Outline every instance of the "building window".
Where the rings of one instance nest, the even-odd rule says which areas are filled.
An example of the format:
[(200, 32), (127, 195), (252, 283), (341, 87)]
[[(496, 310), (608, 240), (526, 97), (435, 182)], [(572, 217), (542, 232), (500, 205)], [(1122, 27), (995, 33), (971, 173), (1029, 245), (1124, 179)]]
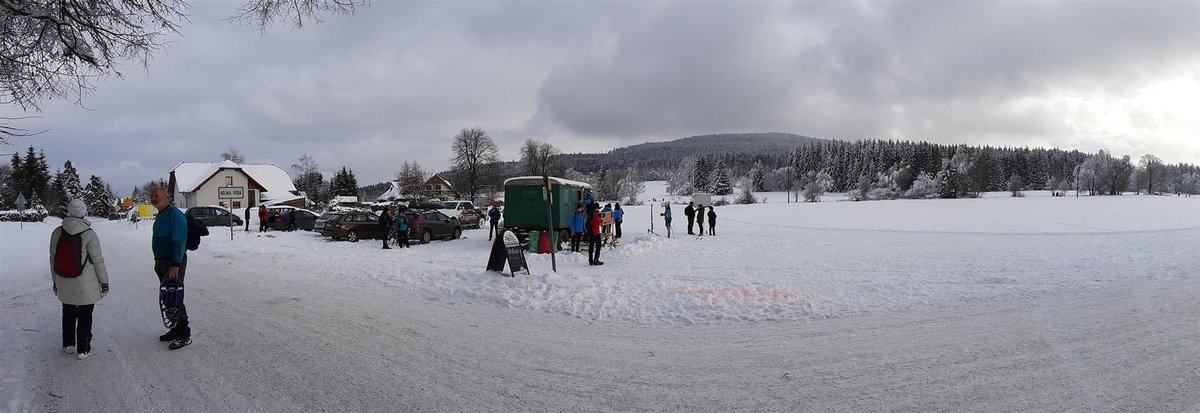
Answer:
[(233, 207), (234, 209), (238, 209), (242, 208), (241, 201), (232, 201)]
[(226, 186), (233, 186), (233, 177), (229, 176), (230, 177), (226, 177)]

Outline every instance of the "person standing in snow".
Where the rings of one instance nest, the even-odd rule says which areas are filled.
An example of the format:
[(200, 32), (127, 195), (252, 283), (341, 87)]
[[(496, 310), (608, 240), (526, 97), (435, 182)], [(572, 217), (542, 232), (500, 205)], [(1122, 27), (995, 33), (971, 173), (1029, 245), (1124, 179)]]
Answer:
[(696, 212), (696, 219), (698, 228), (698, 232), (701, 237), (705, 234), (704, 226), (705, 216), (704, 206), (701, 204), (697, 206)]
[(715, 235), (715, 230), (717, 215), (715, 212), (715, 207), (709, 207), (708, 210), (707, 216), (709, 224), (709, 235)]
[(588, 210), (586, 226), (588, 233), (589, 255), (589, 265), (603, 265), (604, 263), (599, 260), (601, 245), (601, 219), (599, 213), (599, 204), (593, 203), (588, 206)]
[(244, 209), (244, 211), (245, 231), (249, 233), (250, 221), (250, 208), (248, 207)]
[(52, 289), (62, 304), (62, 351), (67, 354), (76, 353), (78, 359), (82, 360), (97, 354), (91, 346), (92, 337), (93, 311), (95, 304), (109, 293), (109, 282), (98, 236), (85, 218), (87, 211), (85, 204), (80, 199), (72, 199), (68, 204), (68, 215), (53, 232), (50, 241), (50, 256)]
[(258, 212), (258, 217), (260, 221), (259, 232), (266, 232), (268, 228), (268, 212), (265, 205), (260, 205)]
[(615, 227), (615, 238), (620, 239), (622, 235), (622, 228), (623, 216), (624, 212), (621, 207), (619, 203), (617, 203), (613, 215)]
[(684, 210), (688, 223), (688, 235), (694, 235), (693, 228), (695, 217), (696, 212), (694, 206), (694, 202), (689, 202), (688, 206)]
[[(186, 217), (182, 211), (172, 205), (167, 191), (161, 187), (154, 187), (151, 191), (151, 202), (159, 211), (154, 223), (152, 233), (152, 250), (155, 261), (154, 270), (161, 285), (166, 278), (174, 279), (181, 288), (184, 284), (187, 264), (186, 247), (188, 225)], [(191, 343), (191, 332), (187, 311), (181, 294), (178, 305), (176, 326), (165, 334), (159, 337), (159, 341), (171, 341), (169, 348), (173, 350), (181, 348)], [(265, 214), (265, 208), (262, 208), (259, 216)]]
[(571, 235), (570, 243), (572, 252), (579, 252), (581, 242), (585, 228), (586, 220), (583, 204), (577, 203), (575, 211), (571, 215), (569, 228)]
[(392, 216), (390, 214), (390, 208), (384, 208), (381, 213), (378, 219), (378, 225), (383, 229), (382, 244), (382, 249), (390, 249), (388, 242), (390, 232), (393, 222)]
[(669, 203), (664, 206), (664, 212), (659, 215), (664, 216), (665, 227), (666, 225), (668, 237), (670, 238), (671, 232), (672, 213)]
[(490, 226), (489, 232), (489, 236), (488, 240), (491, 241), (493, 235), (499, 236), (498, 229), (499, 222), (502, 216), (499, 207), (495, 205), (493, 205), (488, 213), (489, 224)]
[(409, 219), (402, 208), (397, 214), (394, 221), (397, 237), (397, 242), (398, 248), (411, 247), (408, 241)]

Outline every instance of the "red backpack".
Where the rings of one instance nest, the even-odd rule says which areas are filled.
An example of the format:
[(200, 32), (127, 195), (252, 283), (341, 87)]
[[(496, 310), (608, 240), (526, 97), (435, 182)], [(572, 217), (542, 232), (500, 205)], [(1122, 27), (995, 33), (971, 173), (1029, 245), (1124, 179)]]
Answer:
[[(56, 275), (66, 278), (75, 278), (81, 275), (86, 264), (83, 249), (82, 232), (75, 234), (69, 234), (64, 229), (61, 233), (55, 249), (55, 258), (53, 266), (53, 270)], [(92, 230), (88, 229), (83, 232)]]

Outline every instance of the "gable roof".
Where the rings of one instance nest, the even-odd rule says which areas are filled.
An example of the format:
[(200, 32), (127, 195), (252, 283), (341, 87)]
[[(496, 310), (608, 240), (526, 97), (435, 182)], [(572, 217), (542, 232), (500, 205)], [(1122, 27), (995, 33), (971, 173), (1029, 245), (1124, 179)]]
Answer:
[(426, 186), (432, 183), (440, 183), (444, 184), (447, 189), (453, 189), (452, 185), (448, 181), (436, 174), (432, 175), (425, 183)]
[(401, 185), (396, 181), (392, 181), (390, 184), (390, 188), (382, 194), (377, 197), (375, 201), (382, 201), (403, 199), (409, 196)]
[(196, 163), (182, 162), (170, 171), (174, 176), (177, 191), (186, 193), (195, 191), (222, 169), (237, 169), (244, 173), (252, 183), (262, 188), (263, 192), (274, 192), (279, 193), (296, 191), (295, 187), (287, 173), (274, 164), (254, 165), (240, 165), (234, 162), (227, 160), (220, 163)]

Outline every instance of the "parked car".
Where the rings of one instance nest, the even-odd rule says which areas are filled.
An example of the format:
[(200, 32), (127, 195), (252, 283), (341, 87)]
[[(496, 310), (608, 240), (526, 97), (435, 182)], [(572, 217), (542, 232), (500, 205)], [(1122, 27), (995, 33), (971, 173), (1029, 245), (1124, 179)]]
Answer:
[(403, 213), (408, 216), (410, 223), (409, 241), (417, 241), (421, 243), (428, 243), (433, 239), (457, 239), (461, 237), (462, 231), (462, 223), (436, 210), (417, 210), (409, 209)]
[(483, 211), (476, 209), (471, 201), (466, 201), (458, 200), (456, 201), (445, 201), (437, 210), (453, 219), (457, 219), (464, 227), (483, 228), (485, 225), (486, 217)]
[[(319, 216), (315, 212), (305, 209), (288, 206), (273, 206), (268, 208), (268, 224), (269, 228), (278, 230), (301, 229), (309, 231), (313, 230), (315, 223)], [(295, 211), (295, 228), (287, 228), (287, 215), (293, 211)]]
[(244, 222), (241, 217), (231, 214), (226, 208), (218, 206), (199, 206), (188, 208), (185, 213), (190, 216), (194, 217), (206, 226), (242, 226)]
[(374, 238), (378, 239), (386, 236), (388, 228), (383, 228), (378, 225), (379, 218), (376, 214), (369, 212), (350, 211), (346, 212), (331, 211), (320, 216), (315, 222), (314, 231), (337, 240), (344, 239), (355, 243), (360, 239)]

